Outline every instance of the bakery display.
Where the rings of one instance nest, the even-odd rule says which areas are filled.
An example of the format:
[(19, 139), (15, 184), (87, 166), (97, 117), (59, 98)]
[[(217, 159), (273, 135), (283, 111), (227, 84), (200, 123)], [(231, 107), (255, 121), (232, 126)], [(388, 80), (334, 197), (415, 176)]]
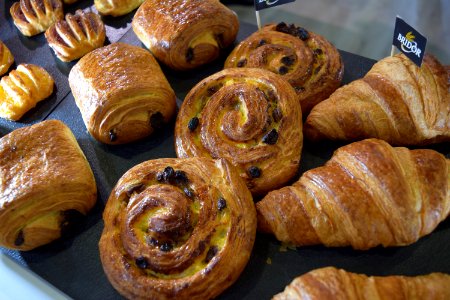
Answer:
[(61, 0), (21, 0), (16, 2), (11, 6), (10, 11), (14, 23), (21, 33), (26, 36), (33, 36), (45, 31), (48, 28), (57, 21), (63, 19), (64, 15), (63, 10), (63, 5)]
[(118, 292), (129, 299), (207, 299), (214, 298), (235, 282), (249, 260), (256, 233), (256, 214), (251, 195), (244, 182), (231, 164), (224, 160), (215, 160), (204, 158), (176, 159), (167, 158), (146, 161), (132, 168), (121, 177), (111, 193), (103, 213), (104, 229), (99, 243), (100, 255), (104, 270), (111, 283)]
[(303, 299), (314, 300), (328, 299), (343, 300), (362, 300), (401, 299), (408, 300), (431, 299), (446, 299), (450, 298), (450, 275), (441, 273), (435, 273), (419, 276), (367, 276), (363, 274), (354, 273), (332, 267), (326, 267), (313, 270), (294, 279), (286, 288), (283, 292), (276, 295), (271, 299), (276, 300), (299, 300)]
[(305, 117), (315, 105), (325, 99), (340, 86), (344, 71), (344, 64), (338, 51), (325, 37), (292, 24), (288, 25), (282, 22), (278, 24), (270, 24), (255, 32), (242, 41), (229, 55), (225, 63), (225, 68), (236, 67), (263, 68), (283, 76), (295, 88), (302, 108), (302, 112)]
[(422, 66), (418, 67), (403, 54), (398, 54), (393, 57), (384, 58), (374, 65), (370, 71), (362, 78), (340, 88), (327, 99), (314, 108), (305, 123), (305, 136), (312, 141), (327, 139), (352, 141), (371, 137), (385, 140), (394, 145), (419, 145), (446, 141), (450, 141), (450, 84), (448, 80), (449, 72), (432, 55), (426, 54)]
[(175, 129), (175, 149), (178, 157), (194, 157), (199, 156), (217, 158), (225, 158), (238, 168), (240, 174), (245, 180), (249, 188), (254, 195), (262, 195), (271, 190), (280, 187), (292, 178), (296, 173), (298, 169), (303, 142), (301, 109), (294, 90), (287, 81), (267, 70), (252, 68), (230, 68), (219, 72), (204, 79), (191, 89), (185, 98), (178, 114)]
[(0, 224), (0, 245), (11, 249), (30, 250), (59, 238), (68, 226), (72, 216), (77, 214), (85, 214), (92, 208), (96, 201), (96, 186), (93, 174), (86, 159), (70, 129), (62, 121), (52, 120), (42, 122), (15, 130), (0, 139)]
[(110, 15), (116, 17), (124, 15), (129, 13), (140, 6), (145, 0), (94, 0), (95, 6), (99, 13), (103, 15)]
[(106, 35), (105, 32), (105, 27), (99, 15), (92, 12), (83, 12), (82, 10), (78, 10), (73, 14), (67, 13), (64, 20), (59, 20), (49, 28), (46, 30), (45, 35), (49, 45), (54, 51), (57, 57), (61, 60), (66, 62), (80, 58), (91, 51), (104, 45)]
[(450, 160), (436, 151), (427, 149), (411, 150), (401, 147), (392, 147), (384, 141), (375, 139), (368, 139), (344, 146), (335, 151), (332, 158), (323, 166), (305, 172), (297, 182), (292, 185), (270, 193), (256, 205), (258, 214), (258, 227), (261, 231), (273, 233), (278, 240), (298, 246), (322, 244), (328, 247), (350, 246), (356, 249), (367, 249), (382, 245), (383, 247), (408, 245), (416, 242), (419, 238), (432, 232), (440, 222), (446, 219), (450, 211)]
[(38, 102), (47, 98), (53, 93), (54, 81), (51, 75), (46, 70), (39, 66), (30, 64), (20, 64), (16, 69), (11, 71), (8, 76), (2, 76), (0, 83), (0, 117), (7, 119), (16, 121), (20, 119), (26, 112), (35, 107)]
[(7, 72), (14, 61), (14, 57), (13, 56), (5, 44), (1, 41), (0, 42), (0, 76), (4, 75)]
[(236, 14), (217, 0), (190, 0), (186, 1), (176, 0), (166, 0), (162, 1), (148, 0), (138, 9), (133, 19), (132, 24), (134, 32), (142, 42), (155, 56), (161, 62), (175, 70), (186, 70), (193, 69), (210, 62), (218, 58), (222, 49), (228, 47), (234, 42), (239, 28), (239, 24)]
[(121, 144), (131, 142), (148, 136), (156, 130), (161, 130), (174, 114), (176, 106), (175, 99), (175, 94), (153, 56), (146, 50), (139, 47), (121, 43), (115, 43), (92, 51), (79, 60), (69, 73), (69, 84), (77, 105), (81, 112), (85, 124), (91, 135), (100, 142), (108, 144)]

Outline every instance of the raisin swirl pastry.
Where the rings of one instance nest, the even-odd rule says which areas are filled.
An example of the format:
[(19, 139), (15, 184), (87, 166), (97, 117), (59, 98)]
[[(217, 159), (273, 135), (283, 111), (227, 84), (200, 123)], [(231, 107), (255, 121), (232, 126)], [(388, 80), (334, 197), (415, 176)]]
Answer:
[(146, 47), (154, 54), (156, 58), (172, 69), (181, 70), (186, 70), (195, 68), (208, 63), (219, 57), (221, 49), (226, 48), (234, 42), (239, 28), (239, 23), (235, 13), (216, 0), (166, 0), (162, 1), (148, 0), (139, 8), (134, 17), (132, 23), (133, 30)]
[(179, 157), (189, 157), (202, 156), (216, 158), (225, 158), (238, 168), (242, 178), (246, 180), (248, 186), (254, 195), (261, 195), (284, 184), (294, 176), (298, 168), (303, 144), (301, 109), (294, 90), (282, 77), (264, 69), (244, 68), (230, 68), (215, 74), (201, 81), (187, 95), (181, 107), (177, 118), (175, 132), (176, 152)]
[(154, 57), (146, 49), (122, 43), (115, 43), (97, 49), (82, 57), (72, 69), (69, 75), (69, 83), (77, 105), (81, 112), (85, 124), (91, 135), (100, 142), (111, 144), (121, 144), (131, 142), (148, 136), (156, 130), (160, 130), (172, 117), (176, 109), (175, 94)]
[(15, 130), (0, 139), (0, 205), (0, 246), (21, 250), (30, 250), (59, 238), (64, 232), (71, 221), (77, 220), (78, 215), (87, 213), (95, 204), (97, 191), (94, 177), (91, 168), (70, 129), (63, 122), (56, 120), (48, 120), (26, 127)]
[(110, 15), (114, 17), (121, 16), (127, 14), (140, 6), (145, 0), (94, 0), (94, 4), (99, 13), (103, 15)]
[(60, 20), (53, 25), (44, 33), (49, 45), (54, 51), (57, 57), (61, 60), (66, 62), (77, 59), (83, 56), (87, 53), (99, 47), (103, 46), (106, 37), (104, 25), (99, 15), (92, 12), (84, 12), (81, 10), (77, 10), (74, 15), (67, 13), (64, 20)]
[(21, 0), (16, 2), (11, 6), (10, 11), (12, 17), (15, 25), (21, 32), (24, 36), (32, 36), (43, 32), (53, 24), (64, 17), (62, 0)]
[(10, 51), (5, 44), (1, 41), (0, 42), (0, 76), (6, 73), (7, 72), (14, 61), (14, 58)]
[(244, 40), (231, 52), (225, 63), (225, 68), (238, 67), (264, 68), (281, 75), (295, 88), (302, 108), (302, 112), (305, 117), (315, 105), (326, 98), (340, 86), (344, 71), (344, 65), (338, 50), (327, 40), (322, 36), (294, 25), (287, 25), (283, 22), (276, 25), (272, 24), (267, 25)]
[(209, 299), (215, 297), (236, 281), (248, 261), (254, 242), (256, 231), (256, 213), (250, 192), (232, 165), (225, 160), (215, 160), (204, 158), (194, 158), (184, 159), (168, 158), (146, 161), (134, 167), (124, 174), (113, 190), (106, 205), (103, 216), (105, 226), (99, 243), (100, 255), (104, 270), (112, 285), (125, 297), (131, 299)]

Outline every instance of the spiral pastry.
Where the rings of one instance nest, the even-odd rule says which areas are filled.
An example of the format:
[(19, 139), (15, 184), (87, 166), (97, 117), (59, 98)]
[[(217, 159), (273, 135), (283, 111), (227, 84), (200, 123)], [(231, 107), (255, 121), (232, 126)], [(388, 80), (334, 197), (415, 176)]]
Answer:
[(6, 73), (7, 72), (14, 61), (14, 58), (10, 51), (5, 44), (1, 41), (0, 42), (0, 76)]
[(84, 12), (81, 10), (77, 10), (74, 15), (67, 13), (64, 20), (60, 20), (53, 25), (45, 32), (45, 36), (50, 46), (54, 51), (57, 57), (61, 60), (66, 62), (80, 58), (91, 51), (104, 45), (105, 37), (105, 28), (100, 16), (92, 12)]
[(239, 27), (239, 23), (235, 13), (216, 0), (168, 0), (162, 1), (148, 0), (137, 11), (132, 22), (133, 30), (146, 47), (154, 54), (156, 58), (172, 69), (181, 70), (186, 70), (195, 68), (215, 60), (220, 54), (220, 50), (232, 44), (236, 38)]
[(21, 32), (24, 36), (32, 36), (43, 32), (57, 21), (63, 19), (64, 15), (63, 10), (63, 5), (61, 0), (21, 0), (16, 2), (11, 6), (10, 11), (12, 17), (15, 25)]
[(176, 159), (168, 158), (147, 161), (134, 167), (124, 174), (113, 190), (106, 205), (103, 216), (105, 226), (99, 243), (100, 255), (104, 270), (112, 285), (124, 296), (131, 299), (209, 299), (217, 296), (236, 280), (248, 261), (254, 242), (256, 231), (256, 214), (251, 195), (245, 184), (231, 164), (224, 160), (213, 160), (205, 158)]
[(315, 105), (326, 98), (339, 87), (343, 76), (344, 66), (340, 55), (336, 48), (322, 36), (293, 25), (287, 25), (283, 22), (276, 25), (272, 24), (266, 26), (251, 35), (237, 46), (228, 57), (225, 63), (225, 68), (236, 67), (246, 67), (263, 68), (283, 76), (296, 90), (302, 108), (302, 112), (305, 117)]
[(284, 80), (280, 76), (263, 69), (245, 68), (226, 69), (207, 78), (196, 85), (187, 95), (181, 107), (176, 121), (175, 136), (176, 150), (178, 157), (189, 157), (202, 156), (216, 158), (225, 158), (238, 168), (240, 174), (245, 180), (249, 188), (254, 195), (261, 195), (284, 184), (295, 175), (299, 164), (303, 140), (301, 110), (294, 89)]
[(103, 15), (110, 15), (116, 17), (121, 16), (127, 14), (135, 9), (141, 5), (145, 0), (94, 0), (95, 6), (99, 13)]
[(50, 242), (58, 238), (66, 232), (70, 223), (77, 220), (79, 215), (86, 214), (94, 205), (96, 201), (96, 186), (94, 176), (86, 159), (70, 129), (62, 121), (51, 120), (41, 122), (31, 126), (18, 129), (0, 139), (0, 225), (0, 246), (20, 250), (30, 250)]

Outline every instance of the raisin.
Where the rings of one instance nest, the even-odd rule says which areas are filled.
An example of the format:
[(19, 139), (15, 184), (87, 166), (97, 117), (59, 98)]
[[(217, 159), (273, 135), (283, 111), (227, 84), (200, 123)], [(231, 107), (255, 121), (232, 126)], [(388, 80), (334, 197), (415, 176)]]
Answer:
[(248, 168), (248, 174), (253, 178), (259, 178), (261, 175), (261, 169), (255, 166), (252, 166)]
[(262, 46), (268, 43), (267, 42), (267, 41), (263, 39), (261, 39), (258, 43), (258, 47)]
[(323, 50), (319, 48), (318, 48), (314, 50), (313, 53), (315, 56), (321, 55), (323, 52)]
[(211, 261), (215, 256), (217, 254), (218, 250), (217, 246), (212, 246), (208, 251), (205, 258), (205, 262), (207, 263)]
[(289, 69), (285, 66), (281, 66), (278, 70), (278, 71), (280, 75), (284, 75), (288, 73)]
[(140, 257), (136, 259), (135, 262), (138, 268), (139, 267), (141, 269), (147, 269), (149, 265), (147, 259), (143, 257)]
[(173, 248), (172, 244), (168, 242), (163, 243), (160, 247), (160, 250), (164, 252), (168, 252), (172, 250)]
[(170, 182), (174, 176), (175, 172), (173, 168), (169, 166), (165, 168), (163, 172), (163, 180), (167, 182)]
[(194, 194), (193, 194), (192, 190), (187, 187), (186, 186), (183, 190), (183, 191), (187, 197), (192, 198), (193, 198)]
[(110, 141), (113, 142), (117, 140), (117, 136), (114, 130), (114, 129), (110, 130), (109, 133)]
[(299, 27), (300, 28), (297, 28), (296, 36), (302, 40), (304, 41), (308, 39), (309, 38), (309, 34), (308, 31), (303, 28)]
[(227, 203), (225, 199), (222, 197), (220, 197), (217, 202), (217, 207), (219, 211), (221, 211), (227, 207)]
[(278, 107), (274, 109), (272, 113), (272, 116), (275, 122), (279, 122), (282, 118), (283, 116), (281, 111)]
[(151, 236), (148, 240), (147, 238), (147, 243), (152, 246), (156, 246), (155, 247), (159, 245), (159, 241), (156, 239), (152, 237)]
[(276, 129), (273, 129), (270, 131), (263, 137), (262, 142), (267, 144), (272, 145), (276, 144), (276, 143), (278, 139), (278, 131), (277, 133)]
[(181, 170), (176, 170), (178, 171), (175, 171), (174, 177), (176, 182), (180, 183), (184, 183), (188, 182), (188, 180), (187, 176), (185, 172)]
[(237, 67), (244, 67), (247, 63), (247, 59), (243, 58), (245, 59), (241, 59), (239, 62), (238, 60)]
[(295, 61), (295, 57), (291, 55), (289, 56), (285, 56), (281, 59), (281, 63), (287, 66), (289, 66), (293, 65)]
[(199, 124), (199, 120), (198, 117), (194, 117), (189, 121), (188, 126), (188, 128), (191, 132), (196, 130), (195, 129), (198, 127)]

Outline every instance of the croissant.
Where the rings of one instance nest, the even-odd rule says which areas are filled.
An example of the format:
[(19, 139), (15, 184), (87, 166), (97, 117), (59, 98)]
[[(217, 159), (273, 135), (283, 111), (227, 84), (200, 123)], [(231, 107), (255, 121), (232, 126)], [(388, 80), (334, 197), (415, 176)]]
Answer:
[(273, 189), (281, 187), (295, 175), (298, 169), (303, 142), (301, 109), (294, 90), (283, 78), (264, 69), (248, 68), (230, 68), (214, 74), (198, 83), (188, 94), (184, 100), (178, 113), (175, 130), (175, 149), (178, 157), (193, 157), (198, 156), (227, 159), (237, 168), (241, 176), (246, 182), (253, 195), (260, 196)]
[(70, 129), (61, 121), (49, 120), (15, 130), (0, 139), (0, 205), (0, 246), (20, 250), (30, 250), (50, 242), (58, 238), (69, 229), (69, 223), (77, 220), (78, 215), (87, 213), (93, 206), (96, 200), (96, 186), (92, 171), (86, 159)]
[(20, 0), (19, 2), (15, 2), (10, 8), (10, 12), (13, 19), (14, 23), (23, 35), (28, 36), (32, 36), (43, 32), (53, 24), (64, 17), (62, 0)]
[(147, 0), (138, 10), (133, 18), (132, 25), (134, 32), (147, 48), (163, 63), (173, 69), (180, 70), (189, 70), (208, 63), (219, 57), (221, 49), (228, 47), (235, 41), (239, 27), (238, 19), (235, 13), (216, 0), (167, 0), (163, 1)]
[(422, 67), (418, 67), (401, 53), (393, 57), (388, 57), (376, 63), (364, 77), (340, 88), (327, 99), (315, 107), (306, 120), (305, 127), (305, 136), (311, 140), (331, 139), (336, 140), (358, 140), (371, 137), (385, 140), (394, 145), (416, 145), (450, 141), (450, 83), (447, 79), (450, 74), (432, 55), (425, 55)]
[(135, 166), (123, 175), (111, 193), (103, 213), (104, 227), (99, 244), (101, 262), (108, 279), (119, 292), (128, 299), (207, 299), (214, 298), (236, 281), (249, 259), (256, 235), (256, 214), (251, 194), (233, 166), (224, 160), (213, 160), (205, 158), (176, 159), (168, 158), (147, 161)]
[(92, 12), (84, 12), (81, 10), (77, 10), (74, 15), (70, 14), (66, 14), (65, 19), (57, 22), (53, 25), (45, 32), (45, 36), (50, 46), (54, 51), (57, 57), (61, 60), (66, 62), (80, 58), (91, 51), (104, 45), (105, 37), (105, 28), (100, 16)]
[(441, 273), (432, 273), (427, 275), (411, 277), (405, 276), (369, 276), (348, 272), (344, 270), (331, 267), (326, 267), (311, 271), (294, 279), (286, 288), (283, 292), (276, 295), (271, 299), (276, 300), (294, 300), (299, 299), (318, 300), (325, 299), (348, 300), (362, 300), (401, 299), (405, 300), (440, 299), (450, 299), (450, 275)]
[(146, 50), (139, 47), (121, 43), (115, 43), (90, 52), (78, 61), (69, 74), (69, 83), (77, 105), (81, 112), (85, 124), (91, 135), (100, 142), (111, 144), (122, 144), (141, 139), (162, 128), (172, 117), (176, 109), (175, 94), (154, 57)]
[(103, 15), (110, 15), (116, 17), (121, 16), (127, 14), (140, 6), (145, 0), (94, 0), (94, 4), (99, 13)]
[(236, 67), (264, 68), (282, 76), (295, 88), (302, 108), (302, 112), (305, 117), (315, 105), (326, 98), (340, 86), (344, 71), (343, 61), (337, 49), (322, 36), (292, 24), (288, 25), (282, 22), (276, 25), (271, 24), (254, 33), (240, 43), (231, 53), (225, 62), (225, 68)]
[(0, 42), (0, 76), (6, 73), (7, 72), (14, 61), (14, 57), (13, 56), (5, 44), (1, 41)]
[(46, 70), (39, 66), (30, 64), (20, 64), (17, 69), (10, 72), (8, 76), (2, 77), (0, 83), (0, 117), (16, 121), (20, 119), (27, 111), (36, 106), (37, 102), (45, 99), (50, 96), (53, 92), (54, 81), (52, 77)]
[(257, 204), (258, 224), (260, 231), (274, 233), (278, 240), (298, 246), (322, 244), (329, 247), (350, 246), (356, 249), (367, 249), (381, 245), (385, 247), (407, 245), (416, 242), (419, 238), (432, 232), (442, 220), (446, 219), (450, 210), (450, 161), (441, 154), (433, 150), (409, 150), (402, 147), (394, 148), (384, 141), (375, 139), (368, 139), (347, 145), (338, 149), (324, 166), (305, 172), (297, 182), (292, 185), (270, 193)]

